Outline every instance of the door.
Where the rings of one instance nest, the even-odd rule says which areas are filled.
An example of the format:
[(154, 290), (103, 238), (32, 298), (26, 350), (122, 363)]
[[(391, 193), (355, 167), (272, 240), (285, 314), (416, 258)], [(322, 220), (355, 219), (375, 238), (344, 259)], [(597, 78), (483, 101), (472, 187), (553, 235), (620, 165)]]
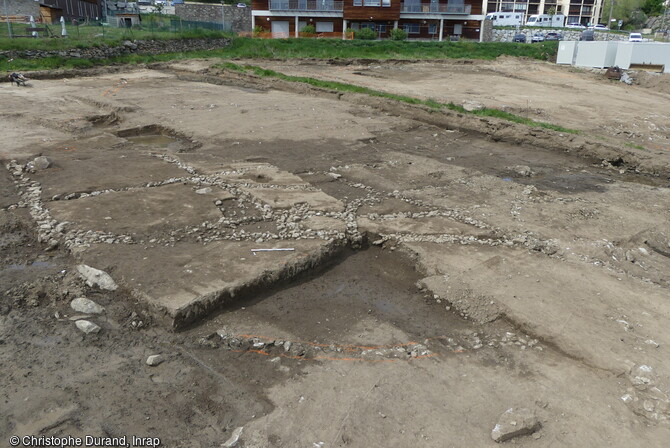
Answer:
[(271, 26), (272, 36), (274, 38), (289, 38), (290, 32), (289, 21), (273, 21)]
[(462, 24), (454, 24), (454, 29), (453, 34), (456, 35), (461, 35), (462, 33)]

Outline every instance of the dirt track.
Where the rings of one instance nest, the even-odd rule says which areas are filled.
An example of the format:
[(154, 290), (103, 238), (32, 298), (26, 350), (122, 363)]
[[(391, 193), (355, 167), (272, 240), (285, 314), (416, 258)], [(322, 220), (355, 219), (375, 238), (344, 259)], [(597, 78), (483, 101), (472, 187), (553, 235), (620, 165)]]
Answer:
[[(511, 406), (531, 408), (543, 425), (537, 433), (515, 440), (525, 446), (665, 446), (670, 438), (670, 324), (670, 169), (667, 94), (611, 84), (595, 76), (541, 63), (507, 60), (492, 63), (341, 66), (272, 62), (263, 64), (281, 72), (341, 80), (404, 94), (455, 102), (474, 101), (523, 114), (523, 102), (533, 101), (534, 118), (584, 130), (575, 137), (451, 113), (436, 113), (382, 99), (337, 93), (210, 69), (211, 61), (197, 61), (84, 77), (36, 81), (26, 90), (1, 84), (3, 144), (0, 155), (8, 169), (0, 174), (0, 381), (4, 410), (0, 426), (2, 444), (10, 435), (153, 436), (169, 447), (220, 447), (238, 426), (244, 428), (238, 447), (320, 447), (495, 446), (490, 434), (500, 415)], [(83, 295), (105, 307), (104, 315), (87, 317), (102, 328), (98, 334), (82, 334), (69, 301)], [(113, 293), (85, 285), (74, 267), (82, 263), (104, 270), (120, 285)], [(44, 170), (27, 164), (40, 154), (53, 163)], [(154, 368), (145, 364), (146, 356), (161, 353), (166, 360)], [(499, 84), (502, 96), (484, 92)], [(628, 98), (612, 108), (612, 96)]]

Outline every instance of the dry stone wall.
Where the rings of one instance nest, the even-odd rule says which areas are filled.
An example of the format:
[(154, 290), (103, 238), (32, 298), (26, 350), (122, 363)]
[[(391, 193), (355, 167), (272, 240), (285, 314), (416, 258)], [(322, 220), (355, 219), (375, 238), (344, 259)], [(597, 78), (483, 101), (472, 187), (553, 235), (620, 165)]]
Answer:
[(251, 31), (251, 7), (240, 8), (234, 5), (228, 5), (222, 6), (218, 4), (189, 3), (175, 5), (175, 14), (183, 20), (199, 22), (216, 23), (222, 23), (222, 19), (225, 20), (226, 29), (235, 32), (247, 32)]
[[(518, 32), (526, 35), (527, 42), (530, 42), (533, 35), (538, 32), (545, 34), (549, 32), (554, 32), (562, 34), (565, 41), (578, 41), (581, 35), (582, 30), (569, 30), (560, 28), (556, 29), (521, 28)], [(492, 37), (492, 41), (497, 42), (512, 42), (514, 37), (517, 32), (515, 29), (493, 29)], [(605, 41), (609, 40), (614, 41), (628, 41), (628, 34), (607, 33), (599, 32), (595, 32), (594, 36), (596, 41)]]

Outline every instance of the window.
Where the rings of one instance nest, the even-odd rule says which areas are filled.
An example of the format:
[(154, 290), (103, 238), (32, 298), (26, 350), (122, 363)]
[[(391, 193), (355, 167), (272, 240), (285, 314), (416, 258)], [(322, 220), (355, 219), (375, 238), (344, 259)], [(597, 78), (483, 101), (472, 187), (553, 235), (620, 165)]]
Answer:
[(365, 29), (368, 28), (374, 31), (375, 29), (375, 23), (360, 23), (361, 29)]
[(404, 24), (403, 27), (404, 31), (408, 34), (419, 34), (420, 30), (420, 28), (419, 24), (413, 23), (407, 23), (409, 24)]
[(328, 32), (333, 32), (334, 28), (334, 26), (333, 22), (316, 22), (316, 31), (317, 33)]
[(362, 0), (354, 0), (354, 1), (353, 5), (356, 6), (362, 6)]
[(355, 22), (353, 22), (352, 24), (351, 22), (350, 28), (353, 30), (359, 30), (360, 28), (360, 27), (359, 23)]
[(429, 27), (429, 34), (436, 34), (437, 32), (437, 25), (435, 24), (430, 24)]
[(363, 0), (364, 2), (364, 6), (372, 7), (376, 7), (381, 6), (381, 0)]
[(391, 0), (382, 0), (382, 6), (385, 7), (390, 7), (391, 5)]
[(384, 24), (379, 24), (377, 27), (378, 32), (383, 34), (384, 33), (386, 32), (386, 25)]

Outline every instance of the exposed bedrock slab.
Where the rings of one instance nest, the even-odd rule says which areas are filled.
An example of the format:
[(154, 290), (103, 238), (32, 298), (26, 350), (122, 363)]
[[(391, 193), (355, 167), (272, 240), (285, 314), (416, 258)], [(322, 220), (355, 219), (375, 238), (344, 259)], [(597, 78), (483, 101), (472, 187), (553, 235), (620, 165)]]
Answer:
[(274, 188), (242, 188), (248, 193), (255, 197), (255, 198), (276, 209), (288, 209), (298, 204), (305, 203), (309, 205), (311, 209), (320, 211), (335, 212), (340, 212), (344, 211), (344, 204), (340, 201), (320, 191), (293, 190)]
[[(175, 165), (167, 163), (146, 153), (123, 150), (93, 150), (79, 149), (75, 147), (64, 148), (60, 151), (49, 151), (49, 157), (55, 164), (47, 170), (41, 171), (30, 176), (34, 180), (40, 182), (43, 188), (43, 197), (48, 200), (57, 194), (63, 194), (94, 191), (146, 185), (147, 183), (188, 176), (186, 172)], [(85, 145), (85, 141), (80, 144)]]
[[(99, 267), (112, 275), (119, 284), (124, 286), (156, 308), (175, 329), (201, 318), (209, 312), (242, 296), (253, 292), (258, 293), (282, 280), (292, 278), (304, 271), (311, 269), (337, 253), (343, 246), (338, 242), (328, 242), (320, 240), (300, 240), (261, 244), (250, 242), (218, 242), (205, 245), (193, 243), (178, 243), (174, 247), (112, 244), (99, 244), (78, 255), (85, 262)], [(260, 252), (252, 253), (252, 249), (265, 249), (270, 248), (293, 248), (293, 251)]]
[(645, 340), (654, 340), (662, 346), (670, 344), (666, 329), (670, 326), (670, 303), (667, 292), (658, 286), (635, 279), (627, 278), (601, 267), (580, 263), (571, 263), (516, 248), (420, 243), (407, 243), (403, 246), (413, 253), (420, 266), (430, 277), (422, 282), (440, 296), (453, 301), (466, 311), (470, 309), (480, 312), (484, 318), (498, 307), (509, 319), (537, 337), (553, 343), (563, 351), (594, 366), (618, 372), (624, 369), (627, 361), (665, 367), (665, 371), (670, 370), (670, 361), (656, 346), (647, 344)]
[(191, 185), (173, 184), (157, 187), (109, 193), (96, 196), (91, 196), (75, 200), (50, 202), (48, 206), (53, 217), (60, 221), (69, 221), (76, 229), (102, 231), (117, 234), (148, 237), (154, 234), (188, 226), (196, 226), (206, 221), (217, 221), (222, 215), (213, 202), (219, 198), (216, 191), (227, 194), (216, 186), (210, 194), (197, 194)]

